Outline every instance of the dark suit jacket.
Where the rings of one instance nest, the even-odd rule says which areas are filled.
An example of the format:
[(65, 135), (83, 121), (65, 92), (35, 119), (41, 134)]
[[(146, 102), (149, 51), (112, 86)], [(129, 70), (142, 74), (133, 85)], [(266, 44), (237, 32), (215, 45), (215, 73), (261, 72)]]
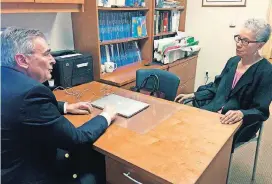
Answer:
[(13, 69), (5, 67), (1, 67), (1, 128), (1, 142), (2, 146), (1, 155), (1, 175), (2, 183), (8, 184), (35, 183), (46, 183), (50, 184), (63, 182), (57, 180), (55, 168), (56, 156), (56, 151), (58, 147), (69, 151), (76, 150), (78, 147), (85, 146), (91, 147), (92, 143), (104, 132), (108, 125), (106, 119), (102, 116), (97, 116), (87, 122), (79, 128), (75, 128), (63, 115), (63, 103), (58, 103), (55, 98), (54, 94), (44, 85)]
[(272, 65), (266, 59), (262, 59), (262, 60), (256, 63), (249, 68), (240, 79), (233, 90), (232, 88), (232, 84), (237, 67), (240, 60), (239, 56), (236, 56), (229, 59), (222, 72), (215, 80), (213, 84), (209, 87), (203, 91), (195, 92), (195, 101), (207, 101), (210, 102), (200, 108), (215, 112), (219, 111), (223, 106), (222, 113), (224, 114), (230, 110), (241, 110), (244, 115), (243, 122), (244, 120), (243, 126), (258, 121), (265, 121), (269, 116), (269, 106), (271, 102), (272, 98)]

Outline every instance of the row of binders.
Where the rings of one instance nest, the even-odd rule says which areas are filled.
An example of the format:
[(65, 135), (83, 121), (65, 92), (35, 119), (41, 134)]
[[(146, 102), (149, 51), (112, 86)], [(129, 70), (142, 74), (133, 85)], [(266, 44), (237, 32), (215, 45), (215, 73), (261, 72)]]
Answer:
[(100, 12), (99, 13), (99, 33), (100, 41), (104, 41), (120, 39), (129, 38), (134, 37), (134, 38), (147, 36), (146, 21), (146, 17), (145, 17), (143, 12), (139, 11), (127, 12), (106, 12), (102, 11)]
[(178, 30), (180, 18), (180, 11), (173, 10), (171, 11), (155, 11), (154, 18), (154, 33), (156, 34), (164, 32), (177, 32)]
[(143, 0), (97, 0), (97, 5), (101, 7), (111, 7), (113, 6), (122, 7), (126, 6), (131, 7), (144, 7), (145, 5), (145, 1)]
[(117, 67), (123, 66), (132, 63), (137, 62), (142, 60), (141, 55), (140, 48), (139, 50), (138, 43), (135, 41), (131, 41), (133, 42), (130, 42), (114, 44), (100, 46), (101, 58), (101, 63), (103, 64), (110, 61), (116, 63), (117, 65)]

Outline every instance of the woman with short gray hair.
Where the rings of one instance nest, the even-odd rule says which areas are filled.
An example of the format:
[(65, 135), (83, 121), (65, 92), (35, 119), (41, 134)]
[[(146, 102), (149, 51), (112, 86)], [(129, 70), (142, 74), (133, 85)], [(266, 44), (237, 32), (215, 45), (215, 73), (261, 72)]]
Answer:
[[(250, 19), (245, 22), (243, 27), (238, 34), (233, 37), (236, 43), (236, 56), (229, 59), (222, 72), (219, 76), (217, 76), (214, 82), (204, 86), (201, 86), (195, 93), (187, 94), (181, 94), (176, 97), (175, 101), (182, 103), (188, 99), (193, 99), (193, 105), (199, 108), (222, 114), (220, 118), (221, 123), (226, 124), (233, 124), (243, 120), (243, 123), (236, 135), (240, 134), (240, 131), (250, 124), (267, 120), (269, 116), (269, 108), (272, 98), (272, 66), (267, 59), (263, 58), (259, 53), (260, 50), (269, 39), (271, 32), (271, 26), (263, 20), (255, 19)], [(234, 141), (239, 142), (246, 142), (254, 136), (260, 127), (258, 123), (253, 126), (244, 135), (239, 137), (239, 141), (235, 135)]]

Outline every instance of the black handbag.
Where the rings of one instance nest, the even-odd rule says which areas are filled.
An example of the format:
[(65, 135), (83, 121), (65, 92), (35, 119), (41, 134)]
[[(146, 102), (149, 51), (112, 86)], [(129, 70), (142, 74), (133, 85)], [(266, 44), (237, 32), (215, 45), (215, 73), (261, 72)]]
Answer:
[[(156, 97), (161, 98), (165, 98), (165, 94), (163, 92), (159, 91), (159, 87), (160, 85), (158, 76), (154, 74), (152, 74), (150, 75), (144, 79), (139, 87), (135, 87), (131, 89), (134, 91), (139, 92), (147, 95)], [(151, 89), (150, 86), (148, 89), (147, 85), (148, 83), (150, 84), (149, 80), (150, 81), (152, 81), (152, 85)]]

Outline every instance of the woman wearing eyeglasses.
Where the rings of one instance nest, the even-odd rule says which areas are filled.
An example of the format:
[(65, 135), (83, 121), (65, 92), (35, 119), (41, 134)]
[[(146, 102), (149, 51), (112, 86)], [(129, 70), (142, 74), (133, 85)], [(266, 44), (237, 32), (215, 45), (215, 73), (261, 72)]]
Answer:
[[(196, 105), (197, 107), (222, 114), (220, 121), (224, 124), (233, 124), (243, 119), (243, 124), (240, 130), (244, 127), (252, 123), (259, 121), (265, 121), (269, 116), (269, 108), (272, 98), (272, 66), (267, 59), (260, 56), (259, 51), (269, 39), (271, 33), (271, 29), (270, 25), (261, 20), (249, 19), (245, 23), (239, 34), (234, 36), (234, 40), (236, 41), (236, 56), (229, 59), (222, 72), (211, 85), (202, 87), (203, 89), (191, 94), (181, 94), (176, 97), (175, 101), (182, 103), (188, 99), (194, 99), (195, 104), (202, 104), (200, 105)], [(252, 126), (251, 130), (238, 141), (245, 142), (254, 136), (260, 127), (257, 124), (256, 127)]]

